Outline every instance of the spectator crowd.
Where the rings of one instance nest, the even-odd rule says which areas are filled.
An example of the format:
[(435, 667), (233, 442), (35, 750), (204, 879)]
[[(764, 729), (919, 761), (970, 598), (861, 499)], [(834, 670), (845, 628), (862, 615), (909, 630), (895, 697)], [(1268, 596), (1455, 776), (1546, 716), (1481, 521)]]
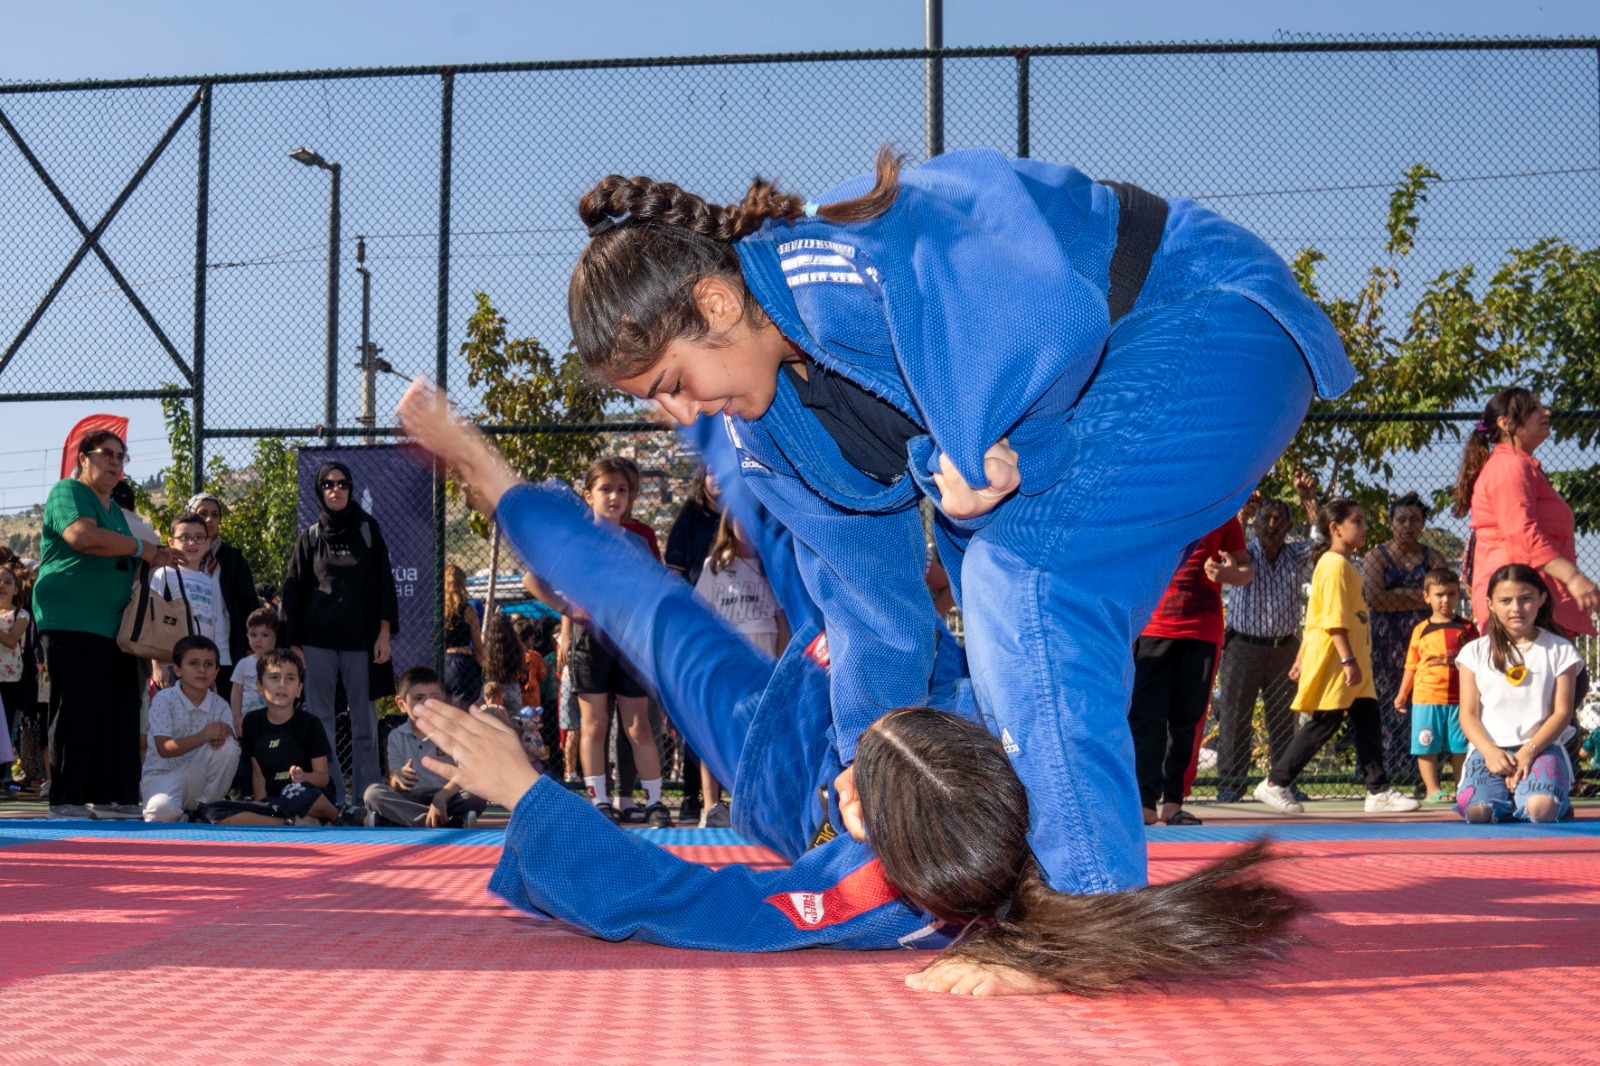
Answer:
[[(38, 566), (0, 549), (0, 762), (13, 764), (9, 789), (47, 793), (51, 818), (471, 828), (487, 806), (439, 771), (449, 763), (414, 714), (430, 698), (495, 715), (520, 734), (530, 764), (564, 779), (613, 821), (662, 829), (684, 819), (710, 828), (730, 825), (724, 787), (676, 737), (658, 702), (581, 611), (529, 574), (527, 589), (561, 616), (514, 617), (470, 599), (461, 567), (445, 567), (442, 673), (423, 665), (395, 673), (390, 650), (400, 619), (384, 531), (358, 503), (350, 469), (331, 461), (316, 471), (318, 519), (301, 532), (280, 587), (258, 583), (241, 551), (221, 538), (227, 504), (212, 493), (193, 496), (167, 530), (153, 531), (136, 513), (124, 475), (125, 442), (102, 430), (78, 441), (75, 471), (48, 494)], [(1310, 476), (1294, 476), (1294, 502), (1259, 494), (1186, 554), (1134, 648), (1135, 677), (1128, 717), (1146, 825), (1199, 823), (1186, 805), (1200, 765), (1214, 753), (1217, 802), (1256, 800), (1285, 815), (1304, 811), (1307, 779), (1320, 752), (1351, 753), (1371, 813), (1453, 806), (1467, 821), (1552, 820), (1569, 812), (1580, 745), (1574, 719), (1590, 682), (1572, 638), (1594, 636), (1600, 591), (1578, 564), (1574, 516), (1535, 457), (1550, 432), (1550, 414), (1530, 391), (1513, 387), (1494, 396), (1466, 440), (1452, 505), (1472, 531), (1459, 558), (1427, 534), (1430, 506), (1414, 491), (1386, 501), (1383, 541), (1368, 545), (1371, 515), (1352, 499), (1320, 500)], [(640, 473), (631, 460), (613, 455), (593, 464), (580, 494), (619, 552), (650, 552), (765, 654), (781, 655), (790, 627), (756, 544), (723, 504), (716, 477), (701, 469), (661, 551), (653, 530), (631, 519)], [(667, 806), (663, 782), (676, 763), (685, 789), (676, 813)], [(341, 692), (348, 723), (348, 767), (334, 748)], [(930, 566), (930, 593), (948, 598), (948, 578)], [(375, 704), (391, 695), (398, 713), (380, 720)]]

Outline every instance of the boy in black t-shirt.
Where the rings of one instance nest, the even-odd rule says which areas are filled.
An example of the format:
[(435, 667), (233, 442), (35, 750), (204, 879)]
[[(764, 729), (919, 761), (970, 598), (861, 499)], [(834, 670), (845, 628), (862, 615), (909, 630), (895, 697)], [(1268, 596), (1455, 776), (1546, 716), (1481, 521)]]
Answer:
[(338, 821), (339, 813), (332, 802), (328, 768), (331, 751), (323, 726), (316, 717), (295, 707), (302, 688), (302, 666), (298, 657), (290, 649), (276, 648), (257, 656), (259, 690), (267, 705), (244, 715), (242, 753), (251, 765), (253, 802), (218, 802), (206, 807), (205, 819), (216, 824), (245, 825), (307, 824), (313, 820)]

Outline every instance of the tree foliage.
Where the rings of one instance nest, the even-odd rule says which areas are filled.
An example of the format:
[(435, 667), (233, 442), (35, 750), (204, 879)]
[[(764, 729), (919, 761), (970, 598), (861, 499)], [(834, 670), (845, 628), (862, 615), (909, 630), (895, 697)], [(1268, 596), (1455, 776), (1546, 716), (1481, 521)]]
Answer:
[[(544, 424), (575, 425), (604, 421), (608, 404), (625, 396), (619, 391), (594, 387), (583, 375), (580, 364), (570, 351), (560, 361), (535, 337), (509, 338), (506, 319), (495, 309), (487, 293), (475, 293), (475, 310), (467, 324), (467, 338), (459, 348), (468, 368), (467, 385), (482, 390), (482, 409), (469, 415), (480, 424)], [(500, 434), (495, 441), (514, 471), (532, 482), (554, 477), (576, 482), (606, 445), (601, 435), (591, 432)], [(488, 533), (480, 517), (473, 515), (473, 529), (481, 535)], [(459, 485), (449, 482), (451, 497), (459, 495)]]
[[(299, 531), (297, 490), (298, 468), (295, 443), (275, 438), (257, 439), (248, 465), (235, 470), (221, 456), (213, 456), (206, 464), (203, 487), (224, 502), (220, 536), (241, 550), (257, 579), (280, 583)], [(171, 463), (156, 475), (163, 492), (159, 498), (144, 485), (134, 485), (138, 508), (159, 532), (166, 534), (192, 494), (194, 461), (194, 436), (189, 406), (182, 397), (174, 395), (160, 399), (171, 453)]]
[[(1343, 494), (1364, 502), (1376, 524), (1381, 524), (1395, 457), (1463, 437), (1459, 423), (1410, 419), (1371, 420), (1376, 416), (1478, 409), (1489, 394), (1514, 383), (1536, 389), (1547, 404), (1564, 409), (1600, 408), (1600, 250), (1581, 249), (1560, 238), (1548, 238), (1523, 249), (1512, 249), (1482, 282), (1477, 264), (1468, 263), (1423, 282), (1414, 300), (1400, 300), (1404, 269), (1416, 244), (1430, 187), (1440, 176), (1424, 163), (1411, 167), (1390, 195), (1385, 224), (1384, 260), (1368, 269), (1364, 285), (1352, 295), (1327, 295), (1319, 289), (1316, 266), (1327, 258), (1313, 246), (1300, 250), (1290, 266), (1302, 289), (1329, 314), (1359, 375), (1354, 387), (1338, 399), (1320, 404), (1262, 487), (1284, 496), (1294, 469), (1313, 470), (1327, 495)], [(1600, 502), (1600, 469), (1553, 473), (1553, 480), (1582, 499)], [(1567, 441), (1586, 447), (1600, 439), (1600, 420), (1577, 420), (1557, 427)], [(1600, 503), (1580, 508), (1586, 528), (1596, 528)], [(1441, 498), (1449, 486), (1416, 486)]]

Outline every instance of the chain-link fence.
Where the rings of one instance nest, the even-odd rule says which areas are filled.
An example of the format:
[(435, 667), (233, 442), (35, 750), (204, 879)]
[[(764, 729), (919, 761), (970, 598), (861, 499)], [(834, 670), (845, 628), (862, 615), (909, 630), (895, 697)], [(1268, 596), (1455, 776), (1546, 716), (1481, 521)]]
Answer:
[[(308, 444), (392, 437), (388, 415), (410, 376), (427, 373), (473, 407), (458, 349), (478, 292), (488, 293), (514, 333), (566, 350), (566, 276), (586, 237), (572, 209), (579, 194), (604, 173), (653, 174), (720, 201), (736, 201), (757, 171), (810, 196), (863, 169), (885, 141), (916, 158), (925, 144), (924, 74), (930, 59), (942, 64), (944, 150), (987, 144), (1016, 155), (1070, 162), (1093, 175), (1197, 199), (1259, 233), (1287, 258), (1314, 247), (1320, 293), (1353, 297), (1393, 255), (1391, 195), (1411, 167), (1435, 171), (1389, 312), (1403, 319), (1433, 279), (1473, 263), (1477, 293), (1510, 252), (1553, 237), (1587, 249), (1600, 237), (1600, 41), (1300, 40), (1262, 44), (990, 49), (516, 64), (0, 86), (0, 401), (108, 400), (132, 408), (163, 395), (184, 399), (192, 416), (196, 483), (218, 460), (245, 483), (266, 439)], [(614, 450), (637, 453), (648, 477), (640, 515), (664, 532), (689, 466), (666, 432), (618, 437)], [(1366, 485), (1435, 494), (1453, 480), (1457, 444), (1445, 438), (1397, 452), (1363, 475)], [(1589, 528), (1600, 510), (1594, 421), (1570, 418), (1541, 455), (1550, 471), (1583, 473), (1568, 496)], [(489, 551), (440, 488), (432, 509), (436, 555), (481, 570)], [(1441, 548), (1464, 532), (1459, 521), (1435, 515)], [(370, 275), (370, 302), (363, 301), (357, 251)], [(1579, 556), (1593, 560), (1600, 546), (1586, 535)]]

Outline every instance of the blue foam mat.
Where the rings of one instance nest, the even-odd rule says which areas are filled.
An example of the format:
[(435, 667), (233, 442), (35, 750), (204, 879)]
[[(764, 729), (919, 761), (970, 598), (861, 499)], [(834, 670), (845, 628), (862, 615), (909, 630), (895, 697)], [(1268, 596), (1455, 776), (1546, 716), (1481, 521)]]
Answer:
[[(478, 829), (472, 830), (333, 827), (214, 826), (195, 824), (158, 824), (135, 821), (49, 820), (0, 820), (0, 848), (33, 842), (72, 839), (136, 839), (151, 842), (261, 843), (268, 840), (287, 845), (502, 846), (504, 829)], [(750, 843), (731, 829), (656, 829), (628, 828), (652, 841), (681, 846), (736, 846)]]
[[(287, 845), (502, 846), (503, 829), (449, 830), (381, 829), (348, 828), (226, 827), (189, 824), (174, 825), (124, 821), (113, 822), (8, 820), (0, 823), (0, 848), (41, 841), (88, 839), (229, 843), (260, 843), (267, 841)], [(1288, 822), (1158, 828), (1146, 834), (1151, 843), (1242, 843), (1266, 837), (1281, 841), (1527, 839), (1600, 838), (1600, 819), (1587, 818), (1553, 825), (1511, 824), (1476, 826), (1453, 822), (1308, 824)], [(751, 843), (731, 829), (680, 828), (661, 830), (629, 828), (655, 842), (679, 846), (739, 846)]]

